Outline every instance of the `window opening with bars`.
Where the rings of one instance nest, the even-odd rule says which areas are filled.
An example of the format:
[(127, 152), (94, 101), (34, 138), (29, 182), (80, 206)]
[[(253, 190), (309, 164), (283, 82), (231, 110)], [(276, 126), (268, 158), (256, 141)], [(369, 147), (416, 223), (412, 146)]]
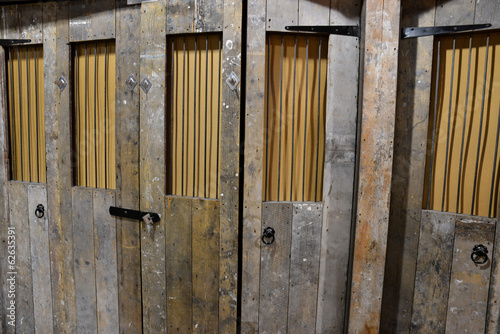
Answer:
[(312, 35), (282, 34), (271, 33), (267, 37), (266, 60), (267, 73), (266, 78), (266, 108), (264, 129), (265, 155), (265, 172), (263, 196), (265, 201), (322, 201), (325, 130), (328, 37)]
[(44, 82), (43, 50), (42, 46), (29, 45), (31, 46), (16, 46), (6, 49), (7, 61), (7, 83), (8, 115), (10, 150), (11, 179), (21, 181), (46, 183), (45, 149)]
[(98, 42), (75, 44), (73, 48), (74, 125), (74, 147), (76, 155), (75, 181), (78, 186), (114, 189), (116, 181), (115, 161), (115, 44), (112, 40), (105, 42)]
[(167, 100), (166, 107), (167, 133), (170, 143), (167, 147), (167, 188), (169, 193), (173, 195), (209, 198), (218, 198), (220, 125), (221, 103), (221, 73), (222, 39), (221, 34), (197, 34), (171, 37), (167, 39)]
[(429, 126), (427, 162), (423, 205), (426, 209), (490, 217), (495, 217), (497, 213), (499, 185), (499, 163), (498, 148), (500, 128), (500, 31), (454, 35), (436, 38), (434, 49), (433, 79), (429, 118)]

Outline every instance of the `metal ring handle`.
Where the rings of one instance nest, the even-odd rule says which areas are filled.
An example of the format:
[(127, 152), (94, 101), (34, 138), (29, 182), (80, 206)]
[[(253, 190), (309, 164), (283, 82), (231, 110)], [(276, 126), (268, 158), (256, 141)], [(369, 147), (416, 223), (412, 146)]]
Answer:
[(44, 216), (44, 206), (42, 204), (38, 204), (36, 210), (35, 209), (35, 214), (37, 218), (43, 218)]
[(488, 253), (487, 247), (481, 244), (477, 245), (475, 245), (471, 254), (471, 260), (476, 264), (483, 264), (487, 262), (488, 261), (488, 257), (487, 253)]
[(275, 240), (275, 232), (274, 228), (270, 227), (266, 227), (263, 232), (262, 238), (261, 239), (264, 244), (268, 245), (272, 244)]

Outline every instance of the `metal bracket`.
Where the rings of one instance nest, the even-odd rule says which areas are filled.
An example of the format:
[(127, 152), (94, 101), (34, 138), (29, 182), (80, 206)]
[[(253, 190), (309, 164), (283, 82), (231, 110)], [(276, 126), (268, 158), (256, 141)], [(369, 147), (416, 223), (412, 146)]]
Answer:
[(68, 83), (66, 79), (61, 75), (59, 79), (56, 82), (56, 83), (61, 91), (63, 91), (66, 87)]
[(29, 43), (32, 41), (29, 39), (0, 39), (0, 46), (4, 46), (22, 44)]
[(356, 37), (360, 37), (360, 33), (359, 26), (286, 26), (285, 29), (291, 31), (302, 31), (322, 33), (350, 36)]
[(159, 222), (160, 220), (160, 215), (156, 213), (150, 212), (143, 212), (135, 210), (119, 208), (119, 207), (110, 206), (109, 211), (111, 215), (123, 218), (131, 219), (135, 220), (144, 221), (144, 220), (146, 216), (148, 220), (151, 219), (153, 223), (154, 222)]
[(145, 78), (141, 81), (140, 86), (145, 93), (147, 94), (152, 86), (152, 85), (151, 81), (147, 78)]
[(414, 27), (402, 28), (401, 35), (402, 39), (419, 37), (428, 36), (438, 35), (471, 31), (492, 27), (490, 23), (486, 24), (461, 25), (449, 26), (425, 27)]
[(233, 72), (231, 72), (231, 73), (228, 77), (226, 81), (226, 82), (233, 91), (235, 90), (237, 86), (240, 81), (237, 75)]
[(125, 80), (126, 84), (130, 90), (130, 91), (134, 91), (133, 90), (137, 84), (138, 83), (133, 74), (132, 74)]

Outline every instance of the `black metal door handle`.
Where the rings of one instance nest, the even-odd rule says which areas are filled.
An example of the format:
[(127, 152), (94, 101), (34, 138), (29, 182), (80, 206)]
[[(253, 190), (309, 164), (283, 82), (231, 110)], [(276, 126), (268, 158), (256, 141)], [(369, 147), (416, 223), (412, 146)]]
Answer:
[(488, 253), (487, 247), (481, 244), (473, 246), (473, 252), (472, 250), (471, 257), (472, 261), (476, 264), (483, 264), (487, 262), (488, 261), (488, 257), (487, 253)]
[(35, 212), (35, 216), (38, 218), (43, 218), (44, 216), (44, 206), (42, 204), (38, 204), (36, 209)]
[(266, 227), (263, 232), (262, 238), (261, 239), (264, 244), (268, 245), (272, 244), (275, 240), (275, 232), (274, 228), (270, 227)]

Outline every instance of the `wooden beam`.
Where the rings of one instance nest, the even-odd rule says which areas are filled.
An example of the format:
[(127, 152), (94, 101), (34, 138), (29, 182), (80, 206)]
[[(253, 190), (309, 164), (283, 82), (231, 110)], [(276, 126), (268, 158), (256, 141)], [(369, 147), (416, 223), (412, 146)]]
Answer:
[(381, 303), (386, 252), (392, 168), (392, 160), (396, 99), (397, 64), (400, 24), (400, 1), (392, 0), (366, 0), (361, 34), (363, 39), (362, 106), (359, 169), (359, 179), (351, 294), (350, 298), (349, 333), (377, 333), (380, 328)]

